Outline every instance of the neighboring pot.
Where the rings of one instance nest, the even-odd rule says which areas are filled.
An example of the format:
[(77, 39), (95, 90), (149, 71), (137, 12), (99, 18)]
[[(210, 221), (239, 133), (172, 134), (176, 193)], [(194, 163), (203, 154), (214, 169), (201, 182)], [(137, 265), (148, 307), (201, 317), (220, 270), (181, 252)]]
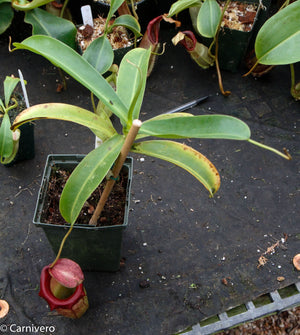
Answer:
[(14, 164), (15, 163), (20, 162), (26, 160), (33, 159), (35, 155), (34, 133), (34, 124), (31, 122), (22, 125), (19, 127), (21, 134), (19, 142), (19, 147), (18, 152), (15, 158), (11, 163), (6, 165), (6, 166), (10, 166)]
[[(257, 11), (251, 30), (247, 31), (242, 31), (231, 29), (227, 27), (221, 28), (218, 41), (219, 45), (218, 59), (221, 70), (227, 70), (232, 72), (236, 72), (245, 56), (250, 42), (255, 36), (258, 30), (255, 25), (261, 26), (263, 22), (262, 21), (266, 19), (266, 15), (259, 5), (259, 0), (239, 0), (238, 2), (244, 3), (255, 4), (258, 6)], [(203, 43), (208, 46), (212, 43), (212, 39), (202, 37), (203, 39)], [(270, 4), (270, 0), (262, 0), (264, 6), (268, 8)], [(190, 16), (193, 22), (195, 14)], [(193, 23), (194, 29), (197, 26)]]
[[(136, 2), (135, 9), (137, 14), (139, 18), (139, 22), (141, 26), (141, 31), (143, 34), (146, 29), (149, 22), (155, 17), (159, 14), (157, 8), (156, 0), (141, 0)], [(90, 4), (94, 17), (97, 17), (98, 15), (106, 17), (109, 11), (110, 4), (104, 1), (98, 0), (84, 0), (84, 4)], [(81, 15), (78, 11), (78, 7), (76, 8), (71, 8), (74, 12), (74, 16), (80, 20), (76, 22), (82, 22)], [(132, 4), (129, 4), (130, 9)], [(79, 10), (80, 12), (80, 7)]]
[[(124, 221), (118, 225), (97, 227), (93, 226), (75, 224), (71, 233), (65, 243), (61, 256), (67, 258), (71, 259), (80, 265), (83, 270), (98, 271), (116, 271), (120, 268), (121, 251), (123, 232), (127, 226), (129, 209), (133, 158), (127, 158), (123, 166), (122, 171), (128, 175), (126, 191), (126, 197), (124, 213)], [(69, 224), (59, 225), (41, 222), (41, 218), (47, 195), (48, 185), (51, 169), (54, 165), (72, 171), (85, 156), (83, 155), (49, 155), (46, 163), (38, 196), (33, 222), (38, 227), (42, 227), (55, 253), (57, 253), (61, 242), (66, 233), (69, 228)]]
[[(19, 143), (19, 147), (16, 156), (13, 161), (8, 164), (5, 164), (5, 166), (9, 167), (13, 165), (18, 162), (26, 160), (33, 159), (35, 155), (34, 132), (34, 123), (30, 122), (20, 126), (19, 129), (21, 133)], [(11, 125), (15, 118), (22, 110), (26, 108), (24, 99), (22, 95), (18, 94), (14, 94), (14, 96), (17, 100), (19, 104), (18, 109), (17, 107), (16, 113), (11, 116)], [(11, 114), (13, 112), (8, 112)]]
[[(134, 47), (134, 43), (129, 31), (124, 27), (118, 27), (118, 33), (115, 32), (110, 34), (111, 38), (107, 37), (111, 44), (113, 49), (114, 57), (113, 63), (119, 65), (122, 59), (126, 53), (130, 51)], [(88, 26), (79, 25), (77, 28), (78, 32), (76, 36), (76, 40), (78, 51), (81, 55), (87, 46), (96, 38), (101, 36), (98, 32), (101, 28), (105, 23), (105, 19), (99, 16), (98, 18), (94, 18), (94, 24), (97, 20), (94, 30), (93, 30)], [(89, 29), (91, 30), (88, 36), (87, 32)], [(120, 39), (119, 35), (124, 36)], [(83, 49), (81, 44), (82, 42), (84, 47)], [(80, 30), (81, 27), (85, 29)], [(114, 42), (116, 38), (116, 43)], [(120, 47), (118, 46), (123, 45)]]

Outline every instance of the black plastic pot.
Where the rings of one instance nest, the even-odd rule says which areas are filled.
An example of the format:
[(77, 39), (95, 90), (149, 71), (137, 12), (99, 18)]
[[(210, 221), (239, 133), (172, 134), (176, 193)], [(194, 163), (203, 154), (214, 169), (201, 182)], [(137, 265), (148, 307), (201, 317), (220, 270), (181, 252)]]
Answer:
[[(121, 251), (123, 231), (127, 227), (129, 208), (133, 158), (127, 158), (123, 166), (122, 171), (128, 174), (128, 179), (126, 191), (126, 202), (124, 212), (124, 221), (120, 225), (96, 227), (87, 225), (79, 225), (75, 223), (74, 227), (64, 246), (61, 257), (69, 258), (78, 263), (83, 270), (98, 271), (117, 271), (120, 266)], [(54, 165), (72, 171), (85, 156), (83, 155), (49, 155), (46, 164), (43, 175), (34, 215), (33, 222), (37, 227), (42, 227), (55, 253), (58, 251), (60, 244), (70, 225), (58, 225), (41, 222), (41, 217), (47, 195), (47, 190), (51, 169)]]
[[(131, 45), (117, 49), (113, 49), (114, 56), (113, 63), (119, 66), (125, 54), (134, 48), (134, 44), (132, 43)], [(83, 53), (81, 48), (79, 44), (77, 42), (77, 51), (82, 55)], [(78, 25), (77, 28), (78, 29), (81, 25)], [(104, 74), (104, 77), (106, 77), (106, 74)], [(130, 35), (130, 32), (129, 33)]]
[[(259, 6), (257, 12), (251, 31), (246, 32), (230, 29), (226, 27), (220, 30), (218, 41), (219, 45), (218, 59), (221, 70), (227, 70), (232, 72), (236, 72), (245, 56), (249, 45), (251, 40), (253, 40), (258, 31), (256, 25), (260, 27), (263, 23), (266, 18), (265, 13)], [(239, 0), (239, 2), (248, 3), (253, 3), (259, 5), (259, 0)], [(203, 38), (203, 43), (208, 46), (211, 44), (212, 40), (213, 39)], [(268, 8), (270, 5), (270, 0), (262, 0), (264, 6)]]
[[(125, 47), (113, 50), (114, 55), (113, 64), (115, 64), (119, 66), (122, 60), (126, 53), (133, 49), (134, 45), (132, 43), (132, 45)], [(83, 54), (82, 50), (79, 45), (77, 45), (77, 49), (78, 51), (81, 55)], [(109, 72), (106, 72), (106, 73), (102, 75), (105, 77), (107, 76)]]
[(26, 123), (19, 127), (21, 134), (19, 142), (19, 147), (18, 152), (15, 158), (12, 163), (8, 164), (10, 165), (15, 163), (18, 162), (30, 159), (33, 159), (35, 155), (34, 134), (34, 124), (32, 123)]
[(4, 164), (4, 166), (9, 167), (13, 166), (16, 163), (31, 159), (33, 159), (35, 155), (34, 134), (34, 124), (32, 123), (26, 123), (19, 127), (21, 134), (19, 142), (19, 148), (17, 153), (13, 161), (8, 164)]

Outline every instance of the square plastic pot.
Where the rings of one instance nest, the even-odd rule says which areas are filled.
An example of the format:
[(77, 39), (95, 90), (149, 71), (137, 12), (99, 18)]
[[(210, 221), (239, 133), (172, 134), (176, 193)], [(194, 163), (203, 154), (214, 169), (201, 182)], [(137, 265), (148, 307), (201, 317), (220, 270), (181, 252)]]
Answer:
[[(259, 6), (259, 0), (239, 0), (239, 2), (253, 4), (253, 3), (258, 5), (257, 13), (251, 30), (247, 32), (230, 29), (226, 27), (220, 30), (218, 41), (219, 43), (219, 48), (218, 57), (220, 68), (223, 70), (227, 70), (232, 72), (236, 72), (245, 56), (251, 40), (252, 41), (252, 45), (258, 30), (266, 19), (265, 11), (267, 11), (270, 5), (270, 0), (263, 0), (263, 5), (267, 8), (263, 11)], [(203, 43), (208, 46), (211, 44), (212, 40), (213, 39), (203, 38)]]
[[(124, 211), (124, 221), (119, 225), (94, 227), (94, 226), (75, 224), (71, 233), (67, 239), (63, 249), (61, 257), (69, 258), (78, 263), (83, 270), (96, 271), (107, 271), (111, 272), (119, 270), (120, 264), (122, 241), (123, 233), (128, 224), (128, 220), (132, 174), (133, 158), (127, 158), (121, 171), (128, 174), (128, 180), (126, 190), (126, 199)], [(63, 225), (58, 225), (41, 222), (41, 218), (46, 198), (51, 169), (54, 165), (72, 171), (85, 156), (83, 155), (49, 155), (46, 163), (38, 196), (33, 222), (37, 227), (41, 227), (44, 231), (48, 240), (51, 245), (54, 252), (58, 251), (61, 241), (69, 228), (69, 224)]]

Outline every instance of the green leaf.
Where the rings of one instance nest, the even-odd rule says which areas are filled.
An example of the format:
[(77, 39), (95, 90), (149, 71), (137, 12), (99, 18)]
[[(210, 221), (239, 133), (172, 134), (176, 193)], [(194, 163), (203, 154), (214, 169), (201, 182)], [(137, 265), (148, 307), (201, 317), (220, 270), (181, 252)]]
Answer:
[(169, 120), (169, 119), (181, 117), (194, 116), (193, 114), (184, 112), (178, 112), (174, 113), (167, 113), (158, 115), (148, 120), (148, 121), (157, 120)]
[(29, 50), (45, 57), (56, 66), (61, 68), (76, 80), (92, 92), (117, 116), (118, 116), (123, 124), (126, 124), (127, 120), (127, 109), (122, 101), (113, 89), (95, 68), (74, 50), (63, 43), (49, 36), (36, 35), (30, 37), (19, 43), (12, 43), (18, 49), (24, 49)]
[(174, 2), (171, 7), (168, 16), (171, 17), (175, 15), (188, 8), (195, 6), (201, 6), (202, 2), (201, 0), (179, 0), (175, 2)]
[(33, 9), (33, 10), (26, 12), (24, 21), (32, 25), (33, 27), (33, 35), (45, 35), (50, 36), (59, 40), (70, 46), (71, 48), (75, 49), (76, 47), (75, 38), (77, 30), (74, 24), (70, 21), (54, 15), (49, 13), (45, 10), (38, 8)]
[(15, 78), (10, 76), (6, 76), (5, 80), (4, 81), (4, 92), (5, 102), (5, 106), (7, 109), (10, 101), (10, 99), (12, 94), (15, 88), (19, 82), (20, 80), (19, 78)]
[(8, 3), (0, 2), (0, 34), (1, 34), (7, 30), (7, 29), (11, 24), (13, 17), (14, 17), (14, 13), (12, 8), (10, 2)]
[(292, 3), (272, 16), (269, 20), (267, 20), (258, 33), (255, 43), (255, 52), (259, 63), (267, 65), (281, 65), (295, 63), (300, 61), (300, 2), (299, 0)]
[(106, 72), (109, 69), (113, 62), (114, 55), (111, 44), (110, 43), (106, 36), (102, 35), (102, 36), (96, 39), (88, 46), (86, 50), (83, 54), (83, 58), (87, 60), (94, 68), (102, 74)]
[(111, 0), (110, 3), (110, 8), (109, 12), (107, 16), (107, 21), (109, 22), (114, 14), (122, 4), (125, 1), (123, 0)]
[(10, 123), (9, 115), (6, 112), (3, 117), (0, 129), (0, 153), (1, 163), (3, 163), (4, 159), (12, 155), (13, 151), (13, 135), (11, 130), (10, 129), (11, 124)]
[(47, 4), (48, 3), (52, 2), (54, 0), (33, 0), (24, 4), (24, 5), (20, 3), (21, 2), (17, 0), (13, 0), (12, 3), (12, 7), (17, 10), (23, 11), (27, 11), (35, 8), (40, 7)]
[(218, 172), (212, 163), (203, 155), (189, 146), (177, 142), (162, 140), (155, 140), (153, 141), (146, 141), (138, 143), (134, 145), (132, 151), (138, 153), (147, 155), (165, 160), (181, 167), (193, 175), (196, 179), (200, 181), (212, 196), (219, 189), (220, 183), (220, 177)]
[(205, 37), (212, 38), (215, 36), (219, 22), (220, 22), (222, 12), (216, 0), (205, 0), (200, 9), (198, 14), (197, 21), (197, 28), (200, 34)]
[(136, 37), (142, 36), (142, 34), (140, 32), (141, 28), (137, 20), (131, 15), (125, 14), (127, 15), (122, 15), (116, 18), (111, 26), (109, 26), (110, 31), (111, 30), (115, 27), (119, 26), (123, 26), (132, 31)]
[(27, 122), (39, 119), (54, 119), (68, 121), (72, 122), (88, 127), (92, 131), (100, 138), (104, 141), (109, 138), (116, 133), (115, 129), (110, 127), (110, 125), (103, 120), (100, 116), (82, 108), (72, 105), (60, 103), (50, 103), (46, 104), (41, 104), (35, 105), (26, 109), (17, 116), (13, 124), (13, 129), (17, 128), (24, 123)]
[(143, 135), (172, 138), (200, 138), (221, 139), (244, 140), (248, 140), (250, 137), (250, 130), (247, 124), (236, 118), (225, 115), (201, 115), (199, 116), (186, 116), (184, 117), (180, 116), (167, 119), (158, 119), (156, 118), (143, 122), (139, 132), (140, 135)]
[[(4, 104), (1, 98), (0, 99), (0, 112), (3, 113), (5, 113), (6, 109)], [(1, 117), (1, 114), (0, 115)]]
[[(184, 117), (193, 116), (193, 114), (182, 112), (179, 112), (175, 113), (167, 113), (158, 115), (152, 118), (147, 121), (144, 122), (146, 122), (160, 120), (168, 120), (173, 118)], [(147, 134), (143, 134), (143, 130), (141, 134), (139, 131), (139, 133), (136, 138), (136, 139), (140, 139), (148, 136)]]
[(144, 95), (145, 88), (147, 76), (148, 64), (151, 52), (150, 49), (148, 50), (140, 48), (135, 48), (127, 53), (123, 58), (120, 65), (117, 81), (117, 93), (120, 98), (124, 103), (129, 111), (128, 119), (130, 123), (135, 119), (139, 119), (139, 114), (143, 99)]
[(120, 135), (116, 135), (102, 144), (87, 155), (74, 170), (68, 180), (62, 192), (60, 203), (60, 212), (66, 221), (72, 224), (75, 222), (86, 200), (102, 181), (112, 166), (119, 154), (124, 141), (124, 138)]

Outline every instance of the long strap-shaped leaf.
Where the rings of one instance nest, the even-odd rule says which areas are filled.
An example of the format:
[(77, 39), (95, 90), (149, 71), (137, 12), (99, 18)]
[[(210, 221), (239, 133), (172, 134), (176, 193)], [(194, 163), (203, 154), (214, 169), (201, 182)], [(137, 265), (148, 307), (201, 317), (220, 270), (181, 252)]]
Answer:
[(119, 26), (123, 26), (132, 31), (136, 37), (142, 36), (142, 34), (140, 32), (141, 28), (138, 22), (132, 15), (126, 14), (124, 15), (122, 15), (116, 18), (112, 25), (109, 28), (111, 32), (113, 28)]
[(0, 34), (1, 34), (6, 31), (6, 30), (11, 24), (12, 20), (14, 16), (14, 12), (12, 8), (9, 0), (3, 0), (5, 1), (0, 1)]
[(244, 140), (248, 140), (250, 137), (250, 129), (245, 123), (238, 119), (230, 116), (222, 115), (199, 115), (201, 116), (196, 116), (174, 117), (167, 119), (154, 118), (144, 122), (140, 130), (139, 135), (154, 136), (168, 138), (202, 138), (221, 139)]
[(221, 10), (216, 0), (205, 0), (200, 9), (198, 14), (197, 21), (197, 28), (200, 34), (205, 37), (212, 38), (215, 36), (221, 16)]
[(3, 86), (4, 86), (5, 108), (6, 107), (7, 109), (11, 98), (11, 96), (17, 84), (18, 84), (20, 80), (19, 78), (9, 77), (11, 76), (6, 76)]
[[(121, 62), (118, 75), (117, 82), (117, 93), (120, 98), (124, 103), (129, 111), (128, 114), (129, 121), (131, 122), (135, 119), (139, 119), (139, 114), (144, 94), (147, 76), (148, 66), (149, 59), (151, 51), (150, 49), (148, 50), (140, 48), (137, 48), (132, 50), (124, 56)], [(131, 123), (128, 126), (130, 129)]]
[(92, 131), (99, 137), (104, 141), (115, 133), (115, 129), (105, 122), (105, 120), (99, 116), (89, 111), (79, 107), (72, 105), (60, 103), (49, 103), (47, 104), (43, 104), (35, 105), (21, 112), (16, 118), (12, 127), (13, 131), (14, 130), (24, 123), (27, 122), (39, 119), (55, 119), (68, 121), (72, 122), (88, 127)]
[(18, 1), (12, 1), (12, 7), (17, 10), (25, 11), (33, 9), (37, 7), (40, 7), (52, 1), (53, 0), (33, 0), (33, 1), (25, 3), (26, 4), (20, 4), (20, 2)]
[(87, 60), (99, 73), (103, 74), (107, 71), (108, 71), (113, 61), (114, 55), (112, 47), (109, 41), (105, 35), (102, 35), (90, 43), (86, 50), (83, 54), (83, 58)]
[(255, 52), (259, 63), (269, 65), (281, 65), (295, 63), (300, 61), (300, 2), (299, 0), (292, 3), (282, 10), (281, 10), (273, 16), (267, 21), (265, 23), (260, 30), (257, 36), (255, 44)]
[(152, 141), (146, 141), (138, 143), (134, 145), (132, 151), (137, 153), (144, 154), (165, 160), (174, 164), (175, 164), (191, 173), (194, 177), (202, 183), (212, 196), (220, 187), (220, 177), (218, 172), (214, 165), (202, 154), (190, 147), (177, 142), (164, 140), (154, 140)]
[(112, 166), (119, 154), (124, 141), (124, 137), (117, 134), (89, 153), (79, 164), (72, 173), (67, 182), (62, 193), (60, 203), (60, 212), (66, 221), (72, 224), (75, 222), (84, 204), (90, 195), (102, 181)]
[(60, 17), (54, 15), (49, 13), (45, 10), (38, 8), (36, 8), (27, 12), (26, 12), (24, 21), (32, 25), (33, 29), (33, 35), (45, 35), (53, 37), (63, 42), (68, 45), (75, 50), (76, 45), (75, 40), (77, 30), (74, 24), (70, 21)]
[(202, 2), (201, 0), (179, 0), (175, 2), (174, 2), (171, 7), (168, 16), (172, 17), (173, 16), (190, 7), (195, 6), (201, 6)]
[(98, 72), (95, 68), (89, 64), (86, 60), (75, 51), (63, 43), (48, 36), (37, 35), (29, 37), (20, 43), (13, 43), (16, 49), (26, 49), (43, 56), (55, 65), (61, 68), (80, 83), (92, 92), (115, 114), (119, 117), (122, 123), (126, 124), (127, 120), (127, 109), (114, 90)]
[(10, 129), (10, 121), (9, 117), (7, 113), (5, 113), (3, 117), (2, 122), (0, 126), (0, 156), (1, 162), (4, 162), (4, 159), (8, 157), (12, 154), (13, 150), (13, 135), (11, 130)]

